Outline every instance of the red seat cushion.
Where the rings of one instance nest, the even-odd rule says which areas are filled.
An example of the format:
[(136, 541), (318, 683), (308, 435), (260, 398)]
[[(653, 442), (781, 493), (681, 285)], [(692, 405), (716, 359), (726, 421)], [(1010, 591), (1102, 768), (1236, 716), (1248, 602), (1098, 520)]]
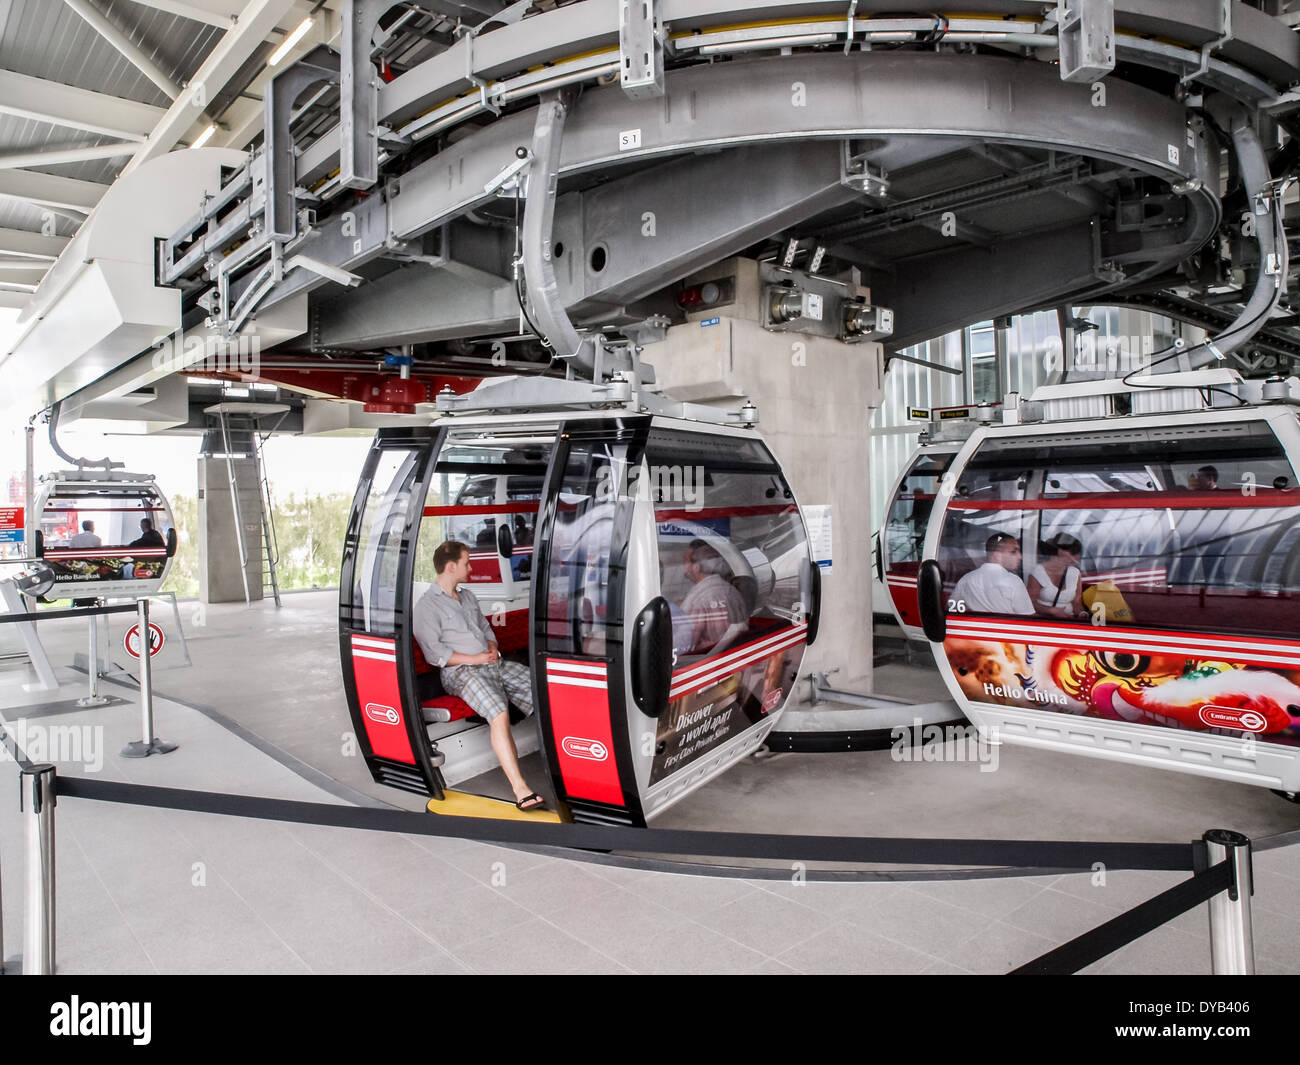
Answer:
[(450, 713), (452, 721), (476, 716), (475, 711), (461, 698), (449, 695), (442, 695), (425, 701), (420, 705), (427, 708), (444, 708)]
[[(422, 707), (446, 709), (450, 713), (452, 721), (476, 716), (475, 712), (462, 698), (444, 693), (425, 700), (421, 703)], [(418, 676), (437, 672), (426, 660), (418, 642), (413, 641), (415, 671)]]

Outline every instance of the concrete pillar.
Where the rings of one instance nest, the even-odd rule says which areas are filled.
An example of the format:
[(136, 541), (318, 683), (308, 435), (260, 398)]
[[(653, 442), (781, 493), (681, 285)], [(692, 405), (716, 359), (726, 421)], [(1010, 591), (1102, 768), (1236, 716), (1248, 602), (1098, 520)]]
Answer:
[[(245, 597), (239, 544), (227, 462), (224, 458), (199, 457), (198, 462), (198, 506), (200, 598), (203, 603), (243, 602)], [(262, 600), (264, 554), (259, 503), (260, 489), (255, 458), (250, 458), (231, 461), (235, 472), (250, 601)]]
[(872, 569), (868, 456), (872, 413), (881, 400), (883, 388), (883, 348), (876, 342), (845, 344), (833, 338), (767, 330), (760, 323), (756, 274), (745, 276), (752, 263), (732, 259), (727, 269), (738, 270), (736, 301), (713, 312), (695, 312), (687, 323), (670, 329), (666, 341), (645, 346), (642, 358), (653, 365), (665, 393), (673, 398), (736, 411), (747, 398), (758, 407), (762, 435), (782, 465), (802, 507), (832, 505), (832, 568), (822, 573), (823, 600), (819, 640), (805, 660), (803, 673), (839, 669), (832, 682), (839, 688), (868, 690), (872, 660)]

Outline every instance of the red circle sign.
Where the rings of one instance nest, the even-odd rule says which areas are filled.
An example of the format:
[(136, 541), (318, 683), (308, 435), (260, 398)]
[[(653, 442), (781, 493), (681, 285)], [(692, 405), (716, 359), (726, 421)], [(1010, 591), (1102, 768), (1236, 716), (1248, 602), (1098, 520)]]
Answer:
[[(140, 628), (138, 623), (128, 630), (124, 639), (124, 646), (127, 652), (134, 658), (140, 658)], [(149, 625), (150, 641), (149, 653), (151, 658), (161, 651), (165, 641), (163, 630), (157, 625), (151, 622)]]

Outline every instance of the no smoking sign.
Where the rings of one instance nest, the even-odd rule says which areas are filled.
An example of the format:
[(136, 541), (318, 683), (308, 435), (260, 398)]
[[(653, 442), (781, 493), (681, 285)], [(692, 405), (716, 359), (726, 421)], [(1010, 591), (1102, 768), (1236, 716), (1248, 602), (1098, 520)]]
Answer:
[[(130, 628), (126, 634), (124, 641), (125, 651), (137, 660), (140, 656), (140, 627), (138, 623)], [(151, 622), (149, 626), (149, 651), (150, 657), (156, 656), (161, 650), (165, 641), (163, 630), (157, 625)]]

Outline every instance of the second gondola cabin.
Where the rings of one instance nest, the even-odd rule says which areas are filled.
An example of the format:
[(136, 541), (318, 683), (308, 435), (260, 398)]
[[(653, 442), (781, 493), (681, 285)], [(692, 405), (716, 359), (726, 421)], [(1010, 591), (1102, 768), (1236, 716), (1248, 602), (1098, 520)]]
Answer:
[(160, 591), (176, 553), (178, 538), (169, 504), (153, 475), (87, 468), (52, 473), (41, 478), (35, 505), (39, 523), (35, 531), (34, 554), (48, 564), (54, 575), (54, 585), (47, 598), (80, 600), (151, 595)]
[[(539, 750), (566, 815), (583, 822), (641, 825), (760, 746), (790, 697), (804, 651), (815, 632), (817, 579), (798, 505), (778, 463), (755, 431), (659, 417), (587, 412), (456, 417), (426, 428), (380, 430), (367, 461), (348, 528), (340, 590), (341, 653), (347, 698), (368, 765), (377, 782), (442, 799), (445, 788), (496, 767), (485, 723), (440, 690), (437, 673), (425, 663), (412, 631), (412, 609), (434, 580), (433, 553), (447, 539), (470, 546), (470, 584), (504, 654), (530, 666), (536, 714), (513, 725), (520, 756)], [(692, 614), (685, 562), (691, 549), (710, 560), (709, 571), (743, 607), (744, 621), (730, 624)], [(453, 721), (431, 723), (430, 706), (452, 710)]]
[(987, 734), (1001, 740), (1300, 792), (1300, 427), (1294, 401), (1260, 402), (1260, 382), (1244, 382), (1227, 370), (1148, 379), (1162, 387), (1123, 387), (1119, 381), (1047, 388), (1043, 407), (1067, 411), (1063, 419), (979, 429), (957, 456), (935, 502), (918, 586), (922, 618), (941, 672), (958, 705)]

